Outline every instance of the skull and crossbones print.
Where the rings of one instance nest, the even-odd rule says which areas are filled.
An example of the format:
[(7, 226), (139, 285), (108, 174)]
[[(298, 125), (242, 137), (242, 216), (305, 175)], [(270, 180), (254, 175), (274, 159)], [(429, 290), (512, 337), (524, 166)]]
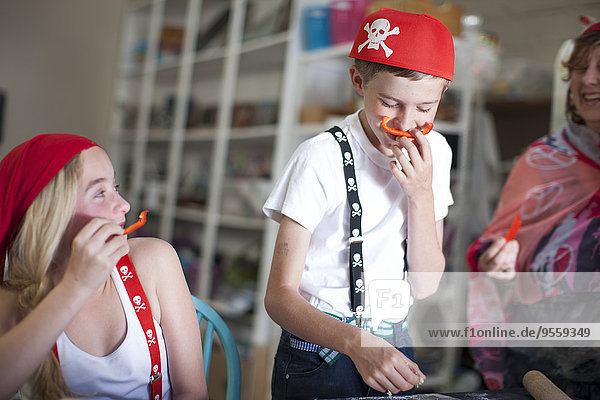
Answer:
[(368, 33), (368, 37), (365, 42), (358, 46), (357, 51), (358, 49), (359, 54), (366, 45), (368, 50), (369, 49), (379, 50), (380, 46), (382, 47), (385, 53), (386, 57), (389, 57), (394, 51), (385, 44), (385, 40), (391, 35), (396, 35), (400, 34), (398, 26), (390, 30), (391, 24), (387, 19), (381, 18), (372, 22), (369, 27), (369, 23), (365, 24), (364, 29)]
[(362, 279), (357, 279), (355, 282), (355, 292), (357, 293), (361, 292), (365, 292), (365, 290), (364, 283)]
[(141, 296), (137, 295), (133, 297), (132, 300), (134, 304), (135, 311), (138, 312), (143, 309), (144, 311), (146, 308), (146, 306), (144, 302), (142, 302)]
[(353, 165), (353, 163), (352, 154), (349, 152), (345, 152), (344, 155), (344, 166)]
[(148, 329), (146, 332), (146, 334), (148, 338), (148, 345), (150, 346), (157, 343), (156, 341), (156, 337), (155, 337), (153, 332), (152, 329)]
[(352, 216), (360, 216), (362, 215), (362, 211), (359, 203), (353, 203), (352, 206)]
[(346, 136), (341, 132), (335, 132), (334, 134), (338, 142), (343, 142), (347, 141)]
[(353, 255), (353, 260), (352, 264), (353, 268), (360, 267), (362, 267), (363, 263), (362, 261), (361, 254), (360, 253), (356, 253), (354, 254)]
[(353, 191), (357, 191), (357, 186), (356, 182), (354, 178), (350, 177), (347, 181), (347, 190), (348, 192)]
[(132, 272), (130, 272), (127, 266), (122, 266), (119, 270), (121, 274), (121, 277), (124, 283), (127, 279), (132, 278), (133, 278), (133, 276)]

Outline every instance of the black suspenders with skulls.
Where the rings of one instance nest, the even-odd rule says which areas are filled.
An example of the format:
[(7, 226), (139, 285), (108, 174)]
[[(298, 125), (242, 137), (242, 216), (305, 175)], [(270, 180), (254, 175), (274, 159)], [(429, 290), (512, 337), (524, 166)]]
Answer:
[[(366, 284), (364, 278), (364, 259), (362, 251), (362, 245), (363, 241), (361, 220), (363, 212), (358, 193), (358, 183), (356, 177), (354, 166), (355, 162), (352, 151), (347, 137), (340, 127), (334, 126), (328, 130), (333, 136), (339, 145), (341, 150), (347, 199), (350, 210), (349, 220), (350, 224), (349, 247), (350, 245), (349, 260), (349, 273), (350, 283), (349, 291), (351, 310), (355, 317), (357, 326), (364, 327), (363, 315), (365, 300)], [(404, 280), (407, 280), (407, 265), (405, 256), (404, 269)], [(409, 295), (410, 291), (410, 286), (405, 282), (408, 287)], [(377, 327), (372, 327), (372, 329), (377, 329)]]

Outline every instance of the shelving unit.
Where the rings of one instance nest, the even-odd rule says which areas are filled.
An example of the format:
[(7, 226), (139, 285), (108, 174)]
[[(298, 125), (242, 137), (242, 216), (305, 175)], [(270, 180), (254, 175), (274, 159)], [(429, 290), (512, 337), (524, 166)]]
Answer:
[[(252, 333), (272, 324), (262, 308), (261, 278), (257, 278), (263, 243), (267, 241), (266, 222), (260, 209), (273, 183), (272, 161), (283, 147), (279, 138), (290, 134), (280, 128), (281, 108), (287, 49), (290, 38), (288, 28), (289, 0), (133, 0), (127, 3), (123, 22), (122, 47), (115, 88), (110, 152), (124, 194), (131, 204), (130, 218), (135, 219), (140, 210), (149, 208), (148, 224), (137, 234), (156, 236), (172, 243), (178, 251), (191, 291), (217, 309), (233, 331), (243, 362), (255, 364), (255, 354), (265, 339)], [(245, 375), (245, 398), (264, 398), (264, 384), (255, 383), (254, 368), (247, 368)], [(274, 25), (274, 15), (280, 22)]]
[[(123, 26), (121, 59), (115, 85), (111, 156), (124, 193), (133, 208), (129, 218), (135, 219), (141, 209), (150, 209), (148, 224), (137, 234), (157, 236), (172, 243), (178, 251), (191, 291), (217, 309), (233, 330), (243, 361), (253, 365), (244, 372), (244, 398), (268, 399), (272, 358), (280, 329), (271, 321), (262, 305), (278, 225), (264, 218), (260, 207), (298, 142), (329, 127), (330, 123), (300, 123), (301, 107), (316, 98), (331, 99), (333, 91), (339, 108), (347, 108), (348, 101), (354, 100), (347, 76), (349, 43), (309, 52), (302, 50), (302, 13), (305, 6), (327, 0), (132, 0), (127, 5)], [(460, 98), (458, 118), (453, 122), (436, 121), (436, 130), (458, 137), (458, 154), (469, 154), (469, 135), (475, 102), (475, 91), (468, 76), (461, 78), (459, 70), (452, 86)], [(453, 192), (457, 204), (461, 204), (464, 183), (468, 181), (468, 158), (459, 156)], [(340, 79), (340, 85), (327, 93), (307, 76), (315, 69), (326, 68), (332, 82)], [(280, 25), (252, 33), (249, 27), (266, 27), (264, 21), (280, 20)], [(462, 264), (461, 251), (452, 251), (452, 265)], [(454, 206), (455, 221), (462, 221), (466, 210)], [(264, 16), (276, 6), (284, 7), (274, 16)], [(460, 238), (461, 225), (457, 223), (455, 237)], [(460, 250), (465, 243), (453, 243)]]

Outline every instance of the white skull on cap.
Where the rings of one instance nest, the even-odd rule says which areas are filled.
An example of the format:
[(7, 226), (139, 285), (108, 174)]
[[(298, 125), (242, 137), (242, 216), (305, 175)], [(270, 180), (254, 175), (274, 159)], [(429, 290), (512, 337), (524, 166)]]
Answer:
[(368, 38), (365, 42), (358, 46), (358, 53), (366, 46), (369, 49), (379, 50), (380, 44), (384, 51), (387, 58), (394, 52), (384, 42), (388, 36), (399, 34), (399, 28), (395, 27), (390, 30), (391, 25), (388, 19), (380, 18), (376, 20), (369, 26), (369, 23), (365, 24), (364, 29), (368, 34)]

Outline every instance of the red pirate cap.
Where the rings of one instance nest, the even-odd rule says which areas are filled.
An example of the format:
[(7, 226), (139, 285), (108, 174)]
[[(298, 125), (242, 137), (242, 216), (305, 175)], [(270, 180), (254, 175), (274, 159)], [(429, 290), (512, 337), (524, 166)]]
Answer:
[(452, 36), (448, 29), (438, 20), (426, 14), (421, 15), (403, 12), (392, 9), (384, 8), (365, 17), (358, 32), (351, 51), (348, 57), (404, 68), (452, 80), (454, 73), (454, 46)]
[(81, 136), (69, 134), (41, 134), (19, 145), (9, 152), (0, 163), (0, 202), (2, 207), (0, 215), (0, 282), (3, 278), (5, 255), (11, 244), (18, 227), (26, 211), (33, 201), (42, 190), (52, 179), (75, 155), (88, 148), (98, 146), (95, 142)]

